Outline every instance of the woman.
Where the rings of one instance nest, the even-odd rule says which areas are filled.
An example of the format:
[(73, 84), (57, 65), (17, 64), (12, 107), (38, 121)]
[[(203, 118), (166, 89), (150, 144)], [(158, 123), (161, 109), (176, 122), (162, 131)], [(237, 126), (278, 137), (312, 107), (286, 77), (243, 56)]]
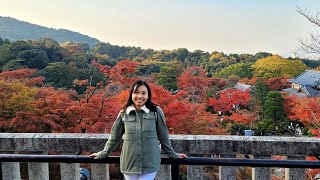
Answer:
[(175, 153), (171, 145), (163, 111), (151, 101), (152, 94), (149, 85), (143, 81), (137, 81), (132, 86), (130, 90), (130, 94), (126, 104), (124, 105), (112, 127), (110, 136), (103, 150), (99, 152), (91, 154), (91, 156), (97, 159), (104, 158), (110, 154), (119, 142), (123, 139), (123, 145), (120, 160), (120, 171), (123, 173), (126, 180), (154, 180), (156, 173), (160, 168), (160, 151), (158, 141), (159, 140), (162, 148), (167, 155), (172, 158), (186, 158), (186, 154), (181, 154)]

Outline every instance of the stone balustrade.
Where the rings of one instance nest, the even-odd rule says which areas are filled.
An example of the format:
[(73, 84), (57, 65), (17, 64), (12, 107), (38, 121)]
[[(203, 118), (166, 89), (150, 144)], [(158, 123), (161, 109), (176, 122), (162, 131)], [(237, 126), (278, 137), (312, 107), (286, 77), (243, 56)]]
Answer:
[[(320, 139), (307, 137), (284, 137), (262, 136), (224, 136), (202, 135), (172, 135), (170, 136), (174, 149), (178, 152), (183, 152), (190, 156), (209, 157), (233, 158), (240, 154), (248, 155), (257, 159), (269, 159), (274, 155), (286, 156), (289, 159), (301, 160), (308, 156), (319, 156), (320, 152)], [(56, 152), (60, 154), (77, 154), (87, 152), (96, 152), (102, 150), (106, 141), (110, 135), (106, 134), (59, 134), (37, 133), (0, 133), (0, 153), (5, 154), (11, 153), (46, 154), (49, 152)], [(48, 163), (33, 163), (28, 163), (28, 173), (29, 179), (38, 180), (49, 180), (49, 168)], [(3, 180), (21, 180), (20, 169), (19, 162), (1, 162), (2, 171), (1, 172)], [(77, 163), (61, 163), (60, 166), (61, 179), (65, 180), (69, 180), (79, 179), (79, 171), (80, 165)], [(109, 180), (109, 164), (91, 164), (91, 175), (93, 180)], [(204, 179), (203, 166), (187, 166), (187, 176), (188, 180), (199, 180)], [(223, 166), (219, 168), (219, 178), (223, 180), (236, 180), (236, 167), (230, 166)], [(270, 168), (262, 167), (252, 168), (252, 179), (260, 180), (271, 179), (271, 173)], [(285, 174), (286, 180), (306, 180), (305, 169), (293, 168), (295, 169), (286, 169)], [(170, 166), (166, 165), (162, 165), (161, 169), (158, 173), (156, 179), (170, 179)]]

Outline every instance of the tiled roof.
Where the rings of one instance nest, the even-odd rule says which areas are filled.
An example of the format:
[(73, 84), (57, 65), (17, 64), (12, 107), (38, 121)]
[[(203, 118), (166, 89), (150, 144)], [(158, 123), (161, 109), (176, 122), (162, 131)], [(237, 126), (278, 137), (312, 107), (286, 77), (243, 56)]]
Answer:
[(319, 97), (320, 95), (320, 90), (318, 90), (309, 86), (303, 86), (302, 89), (303, 93), (304, 91), (309, 98), (310, 96), (313, 97)]
[(310, 86), (319, 85), (320, 83), (320, 71), (312, 70), (306, 70), (305, 72), (296, 77), (292, 79), (289, 79), (288, 82), (289, 82), (306, 86)]
[(295, 89), (289, 88), (285, 89), (283, 89), (282, 92), (286, 92), (287, 93), (296, 95), (300, 97), (307, 97), (307, 95), (305, 93), (299, 92)]

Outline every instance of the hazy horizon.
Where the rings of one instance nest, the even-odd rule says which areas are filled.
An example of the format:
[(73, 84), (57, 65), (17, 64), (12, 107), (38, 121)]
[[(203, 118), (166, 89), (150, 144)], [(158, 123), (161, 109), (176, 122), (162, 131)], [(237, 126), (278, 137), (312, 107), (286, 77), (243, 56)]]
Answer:
[(272, 0), (265, 1), (243, 0), (230, 0), (226, 1), (208, 0), (193, 1), (189, 0), (164, 0), (160, 2), (143, 0), (124, 0), (120, 1), (96, 0), (89, 1), (81, 0), (76, 1), (64, 0), (49, 1), (31, 0), (27, 1), (17, 0), (0, 0), (0, 16), (11, 17), (23, 21), (55, 29), (66, 29), (80, 33), (114, 45), (140, 47), (144, 49), (150, 48), (155, 50), (185, 48), (192, 52), (197, 49), (209, 52), (217, 51), (228, 54), (232, 53), (243, 54), (254, 54), (258, 52), (267, 52), (287, 57), (294, 53), (300, 56), (306, 56), (299, 49), (298, 38), (307, 37), (309, 33), (316, 32), (317, 28), (301, 15), (296, 12), (296, 5), (315, 14), (320, 11), (320, 1), (312, 0), (284, 0), (280, 1)]

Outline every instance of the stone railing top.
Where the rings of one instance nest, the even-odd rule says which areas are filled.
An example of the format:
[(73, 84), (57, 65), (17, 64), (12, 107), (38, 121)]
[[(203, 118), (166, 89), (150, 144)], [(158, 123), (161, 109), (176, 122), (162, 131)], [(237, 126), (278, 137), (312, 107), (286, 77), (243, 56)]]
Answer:
[[(234, 136), (212, 135), (171, 135), (170, 137), (174, 148), (178, 152), (183, 152), (189, 154), (203, 154), (207, 155), (212, 154), (235, 154), (240, 153), (244, 154), (265, 155), (280, 155), (295, 156), (320, 155), (320, 138), (302, 137), (290, 137), (268, 136)], [(103, 149), (105, 143), (109, 136), (108, 134), (95, 134), (51, 133), (0, 133), (0, 151), (5, 152), (25, 151), (30, 152), (53, 151), (65, 153), (90, 152), (95, 152)]]

